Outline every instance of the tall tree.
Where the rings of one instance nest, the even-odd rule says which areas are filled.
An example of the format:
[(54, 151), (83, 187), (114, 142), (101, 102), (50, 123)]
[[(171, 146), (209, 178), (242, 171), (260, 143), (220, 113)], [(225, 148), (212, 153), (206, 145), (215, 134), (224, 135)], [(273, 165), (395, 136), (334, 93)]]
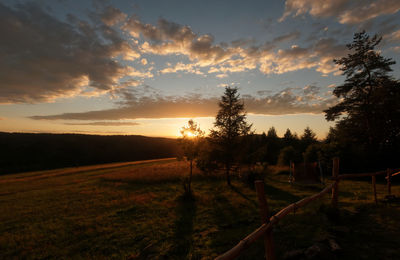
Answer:
[(193, 162), (197, 157), (199, 153), (200, 147), (200, 139), (204, 136), (204, 132), (200, 128), (197, 123), (190, 119), (187, 125), (181, 128), (180, 132), (182, 136), (180, 140), (184, 155), (186, 156), (186, 158), (190, 163), (190, 172), (189, 177), (184, 184), (185, 190), (187, 193), (191, 193), (191, 186), (193, 167)]
[(304, 132), (300, 139), (302, 146), (304, 152), (305, 150), (310, 145), (316, 143), (317, 143), (316, 135), (314, 131), (309, 127), (307, 126), (304, 130)]
[(376, 46), (381, 42), (382, 38), (376, 35), (371, 37), (363, 31), (354, 35), (353, 43), (346, 45), (351, 52), (347, 56), (333, 61), (338, 65), (346, 78), (345, 82), (334, 89), (333, 93), (336, 97), (341, 98), (340, 102), (324, 111), (328, 121), (339, 120), (336, 126), (351, 135), (355, 141), (362, 142), (366, 144), (370, 151), (374, 151), (383, 146), (393, 143), (400, 135), (400, 106), (398, 101), (400, 97), (400, 85), (399, 81), (393, 79), (388, 73), (392, 71), (391, 66), (396, 63), (391, 59), (382, 57), (379, 51), (375, 50)]
[(277, 135), (275, 127), (272, 126), (268, 131), (267, 133), (266, 140), (267, 145), (266, 146), (266, 161), (270, 164), (276, 164), (278, 159), (279, 153), (281, 147), (280, 142), (281, 144), (280, 139)]
[(291, 146), (295, 147), (296, 146), (298, 141), (298, 137), (296, 133), (293, 134), (289, 128), (288, 127), (283, 137), (283, 142), (285, 146)]
[(240, 96), (237, 88), (226, 87), (223, 95), (219, 103), (219, 110), (215, 119), (214, 125), (214, 129), (212, 129), (210, 135), (212, 139), (217, 145), (221, 152), (221, 158), (219, 158), (224, 165), (227, 184), (231, 185), (230, 176), (230, 172), (233, 165), (234, 156), (238, 148), (238, 144), (241, 136), (247, 135), (250, 131), (251, 127), (246, 121), (246, 115), (244, 107), (244, 103), (240, 100)]

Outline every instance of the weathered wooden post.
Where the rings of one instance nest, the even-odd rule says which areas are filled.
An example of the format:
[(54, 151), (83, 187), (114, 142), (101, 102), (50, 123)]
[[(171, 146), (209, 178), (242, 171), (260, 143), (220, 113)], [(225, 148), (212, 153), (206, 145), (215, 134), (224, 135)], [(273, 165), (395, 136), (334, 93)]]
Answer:
[(336, 182), (332, 188), (332, 206), (336, 208), (337, 208), (338, 200), (338, 188), (339, 181), (338, 177), (339, 173), (339, 159), (340, 158), (337, 157), (333, 158), (332, 179)]
[[(255, 180), (255, 185), (258, 199), (260, 208), (260, 212), (261, 220), (262, 224), (269, 222), (269, 210), (267, 202), (265, 196), (264, 186), (264, 182), (260, 180), (256, 181)], [(271, 231), (267, 232), (266, 233), (264, 237), (265, 255), (266, 259), (269, 260), (275, 260), (275, 253), (273, 240), (272, 233), (272, 228)]]
[(387, 171), (387, 175), (386, 180), (387, 178), (387, 183), (388, 195), (391, 195), (391, 180), (392, 170), (388, 168)]
[(377, 199), (376, 186), (376, 176), (374, 175), (370, 176), (372, 177), (372, 184), (373, 188), (374, 198), (376, 204), (378, 203)]

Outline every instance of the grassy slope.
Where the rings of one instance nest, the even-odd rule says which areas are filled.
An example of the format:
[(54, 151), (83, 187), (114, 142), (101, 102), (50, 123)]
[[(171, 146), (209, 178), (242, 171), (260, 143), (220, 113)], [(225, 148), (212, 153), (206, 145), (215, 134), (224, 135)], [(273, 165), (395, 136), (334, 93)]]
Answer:
[[(154, 258), (191, 259), (212, 258), (234, 246), (240, 240), (260, 225), (255, 191), (250, 186), (234, 180), (234, 189), (227, 187), (223, 180), (215, 177), (205, 177), (196, 172), (193, 185), (196, 199), (186, 199), (181, 196), (183, 188), (181, 182), (188, 169), (186, 162), (167, 161), (149, 162), (104, 169), (81, 168), (11, 175), (0, 177), (0, 257), (6, 259), (13, 258)], [(274, 230), (278, 259), (287, 250), (307, 248), (317, 241), (333, 236), (343, 249), (338, 258), (343, 259), (400, 259), (400, 240), (400, 208), (395, 205), (373, 205), (369, 181), (345, 181), (340, 183), (340, 213), (338, 217), (329, 211), (329, 198), (314, 203), (305, 209), (289, 215)], [(271, 173), (265, 177), (267, 198), (273, 212), (308, 195), (318, 192), (322, 187), (293, 185), (287, 184), (287, 176)], [(262, 259), (263, 249), (261, 241), (249, 249), (241, 259)], [(381, 199), (385, 191), (384, 183), (377, 183)], [(393, 186), (393, 194), (400, 194), (400, 186)]]

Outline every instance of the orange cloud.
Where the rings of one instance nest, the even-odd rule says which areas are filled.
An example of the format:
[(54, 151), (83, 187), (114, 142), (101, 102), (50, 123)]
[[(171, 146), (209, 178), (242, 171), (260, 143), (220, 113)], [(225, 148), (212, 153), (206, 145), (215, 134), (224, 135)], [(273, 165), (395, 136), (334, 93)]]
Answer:
[(307, 13), (315, 17), (336, 17), (341, 24), (355, 24), (364, 22), (375, 18), (382, 15), (393, 14), (400, 10), (400, 2), (397, 0), (388, 0), (366, 1), (338, 0), (286, 0), (285, 5), (285, 10), (283, 16), (278, 20), (281, 22), (290, 16), (299, 16)]
[[(194, 95), (186, 97), (173, 97), (157, 96), (152, 98), (144, 96), (140, 98), (136, 95), (126, 95), (126, 101), (122, 103), (122, 107), (111, 109), (78, 113), (67, 113), (55, 115), (41, 116), (32, 116), (31, 119), (40, 120), (113, 120), (130, 119), (153, 118), (177, 118), (206, 117), (215, 116), (218, 110), (218, 104), (219, 98), (215, 97), (209, 98), (204, 98), (199, 95)], [(242, 96), (248, 113), (268, 115), (277, 115), (307, 113), (319, 114), (337, 101), (330, 95), (326, 97), (325, 93), (320, 94), (320, 88), (315, 86), (306, 86), (303, 88), (287, 88), (277, 93), (257, 97), (249, 95)]]

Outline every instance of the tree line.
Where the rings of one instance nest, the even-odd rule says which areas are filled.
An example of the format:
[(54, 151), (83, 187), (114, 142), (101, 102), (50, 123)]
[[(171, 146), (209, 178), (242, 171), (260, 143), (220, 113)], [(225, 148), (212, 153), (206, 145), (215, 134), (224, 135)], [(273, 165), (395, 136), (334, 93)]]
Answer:
[(109, 136), (74, 134), (54, 134), (12, 133), (0, 133), (0, 174), (14, 173), (19, 172), (52, 169), (66, 167), (108, 163), (174, 157), (178, 156), (180, 152), (180, 148), (176, 140), (172, 138), (160, 138), (140, 136), (125, 136), (121, 135)]
[[(324, 140), (317, 140), (314, 131), (307, 126), (300, 138), (288, 128), (282, 138), (277, 136), (275, 128), (271, 127), (266, 133), (256, 134), (251, 130), (251, 126), (246, 120), (245, 105), (241, 99), (237, 88), (227, 86), (219, 104), (219, 110), (215, 118), (214, 127), (208, 137), (202, 135), (182, 136), (181, 143), (186, 147), (185, 154), (191, 151), (191, 166), (194, 160), (198, 168), (206, 172), (223, 170), (228, 185), (232, 184), (230, 177), (232, 170), (242, 165), (269, 164), (278, 164), (287, 165), (289, 161), (298, 162), (319, 162), (325, 169), (329, 169), (332, 157), (339, 156), (341, 160), (341, 171), (355, 171), (382, 169), (390, 167), (398, 167), (400, 162), (400, 81), (390, 76), (391, 66), (396, 63), (390, 58), (384, 58), (379, 51), (375, 49), (383, 39), (377, 35), (371, 37), (364, 31), (354, 34), (353, 42), (347, 45), (349, 52), (348, 56), (333, 60), (346, 78), (343, 84), (335, 87), (333, 93), (339, 100), (336, 104), (324, 111), (327, 120), (336, 122), (335, 126), (330, 128), (328, 135)], [(196, 130), (201, 131), (197, 125), (191, 120), (189, 124), (196, 125)]]

